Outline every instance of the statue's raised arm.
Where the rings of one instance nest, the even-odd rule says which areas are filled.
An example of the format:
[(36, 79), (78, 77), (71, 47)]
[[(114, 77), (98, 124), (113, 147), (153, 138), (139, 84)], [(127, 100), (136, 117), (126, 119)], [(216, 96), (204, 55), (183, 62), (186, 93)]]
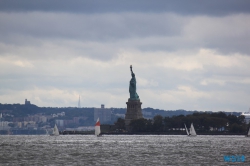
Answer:
[(130, 65), (130, 68), (132, 77), (133, 77), (133, 73), (134, 74), (132, 69), (132, 65)]

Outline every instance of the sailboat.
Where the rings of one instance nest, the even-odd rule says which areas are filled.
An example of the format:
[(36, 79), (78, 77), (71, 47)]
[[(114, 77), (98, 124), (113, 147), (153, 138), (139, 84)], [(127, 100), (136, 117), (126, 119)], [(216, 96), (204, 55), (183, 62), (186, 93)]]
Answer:
[(185, 124), (184, 123), (186, 131), (188, 136), (197, 136), (196, 132), (194, 128), (193, 123), (191, 123), (190, 131), (188, 133), (188, 131)]
[(245, 134), (246, 137), (250, 137), (250, 127), (246, 136)]
[(45, 135), (49, 135), (49, 133), (47, 129), (46, 130), (45, 129), (46, 133)]
[(95, 134), (97, 137), (101, 136), (100, 133), (101, 135), (100, 125), (100, 121), (98, 117), (96, 124), (95, 125)]
[(53, 129), (53, 131), (51, 135), (52, 136), (59, 136), (59, 131), (56, 124), (55, 125)]
[(190, 135), (188, 136), (197, 136), (196, 132), (194, 128), (193, 123), (191, 123), (190, 131)]
[(187, 133), (188, 137), (190, 135), (187, 129), (185, 123), (184, 126), (185, 124), (185, 129)]

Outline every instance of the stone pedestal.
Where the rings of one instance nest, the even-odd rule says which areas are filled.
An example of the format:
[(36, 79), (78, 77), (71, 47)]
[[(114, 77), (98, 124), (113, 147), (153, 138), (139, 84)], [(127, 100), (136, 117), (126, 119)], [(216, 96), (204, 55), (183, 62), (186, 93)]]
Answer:
[(143, 118), (141, 107), (142, 103), (141, 104), (140, 100), (128, 100), (128, 102), (126, 102), (127, 106), (127, 110), (125, 116), (125, 125), (127, 130), (129, 131), (130, 129), (129, 130), (129, 125), (131, 121), (131, 120)]

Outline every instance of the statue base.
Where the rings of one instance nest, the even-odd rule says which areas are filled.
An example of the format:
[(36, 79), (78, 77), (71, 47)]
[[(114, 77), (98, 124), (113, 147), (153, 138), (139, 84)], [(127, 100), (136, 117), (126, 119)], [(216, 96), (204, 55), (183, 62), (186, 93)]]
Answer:
[(125, 116), (125, 122), (126, 130), (129, 131), (130, 131), (130, 129), (129, 125), (132, 119), (133, 120), (143, 118), (143, 116), (141, 108), (142, 102), (139, 101), (141, 100), (131, 100), (129, 99), (127, 103), (126, 101), (127, 106), (127, 110)]

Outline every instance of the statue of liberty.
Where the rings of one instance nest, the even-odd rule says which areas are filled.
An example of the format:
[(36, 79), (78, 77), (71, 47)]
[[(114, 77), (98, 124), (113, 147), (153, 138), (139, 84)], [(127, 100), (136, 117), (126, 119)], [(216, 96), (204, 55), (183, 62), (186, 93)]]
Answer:
[(139, 119), (143, 118), (142, 109), (141, 110), (142, 101), (141, 103), (138, 94), (136, 92), (136, 81), (135, 74), (134, 74), (132, 69), (132, 65), (130, 65), (131, 75), (132, 77), (129, 84), (129, 89), (130, 97), (126, 103), (127, 105), (127, 110), (125, 116), (125, 126), (127, 131), (132, 131), (131, 125), (130, 127), (130, 122), (133, 120)]
[(132, 64), (130, 67), (131, 73), (132, 79), (131, 77), (129, 88), (130, 97), (129, 100), (140, 100), (138, 94), (136, 92), (136, 82), (135, 73), (134, 75), (132, 68)]

